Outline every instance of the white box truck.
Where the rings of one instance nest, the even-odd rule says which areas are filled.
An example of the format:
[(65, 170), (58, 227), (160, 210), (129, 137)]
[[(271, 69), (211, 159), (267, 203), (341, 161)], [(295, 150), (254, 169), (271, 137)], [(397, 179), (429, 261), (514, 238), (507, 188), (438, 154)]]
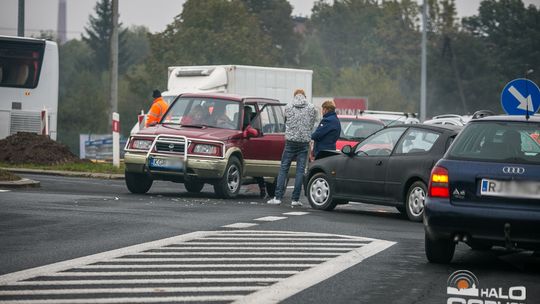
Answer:
[(168, 68), (168, 82), (167, 91), (164, 95), (175, 97), (183, 93), (199, 93), (218, 92), (242, 95), (247, 95), (278, 99), (280, 102), (287, 103), (292, 99), (292, 95), (295, 89), (302, 88), (305, 92), (309, 101), (311, 101), (312, 95), (312, 77), (313, 71), (309, 70), (282, 68), (235, 65), (216, 65), (212, 66), (174, 66)]
[[(294, 91), (299, 88), (303, 89), (309, 102), (312, 100), (312, 70), (255, 66), (235, 65), (209, 65), (207, 66), (172, 66), (168, 68), (168, 78), (167, 91), (161, 93), (163, 97), (169, 104), (179, 95), (185, 93), (226, 93), (247, 96), (255, 96), (276, 99), (283, 103), (289, 103), (292, 99)], [(138, 124), (131, 130), (131, 134), (135, 133), (140, 129)]]

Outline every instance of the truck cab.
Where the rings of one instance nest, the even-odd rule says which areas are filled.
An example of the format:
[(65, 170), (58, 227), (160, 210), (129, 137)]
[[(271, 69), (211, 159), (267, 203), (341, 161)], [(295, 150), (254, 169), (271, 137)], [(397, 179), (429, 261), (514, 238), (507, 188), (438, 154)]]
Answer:
[[(125, 147), (125, 179), (127, 187), (132, 193), (147, 193), (155, 180), (164, 180), (183, 183), (189, 192), (200, 192), (206, 183), (213, 185), (215, 193), (222, 198), (233, 198), (238, 195), (241, 185), (252, 182), (256, 178), (262, 177), (272, 182), (279, 173), (280, 160), (285, 143), (285, 125), (282, 104), (273, 99), (217, 93), (191, 93), (178, 96), (157, 125), (141, 130), (130, 137)], [(269, 195), (273, 195), (274, 185), (269, 182), (267, 187)], [(295, 169), (294, 163), (288, 175), (293, 176)]]

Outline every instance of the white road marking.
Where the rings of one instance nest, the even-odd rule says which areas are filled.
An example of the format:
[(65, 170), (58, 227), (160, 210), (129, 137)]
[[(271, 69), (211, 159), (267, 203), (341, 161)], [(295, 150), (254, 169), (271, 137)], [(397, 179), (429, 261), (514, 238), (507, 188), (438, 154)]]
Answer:
[(265, 221), (267, 222), (271, 221), (275, 221), (285, 219), (288, 217), (271, 216), (265, 216), (267, 217), (263, 217), (259, 218), (253, 220), (258, 221)]
[(227, 228), (246, 228), (251, 227), (259, 225), (255, 223), (233, 223), (235, 224), (231, 224), (222, 226), (222, 227)]
[[(292, 251), (301, 250), (305, 250), (324, 251), (328, 250), (330, 251), (334, 250), (341, 251), (346, 251), (354, 249), (356, 247), (340, 247), (332, 248), (302, 247), (297, 247), (293, 246), (287, 247), (254, 247), (238, 246), (216, 247), (201, 247), (192, 246), (188, 247), (164, 248), (154, 249), (160, 252), (166, 252), (170, 251), (173, 252), (181, 250), (277, 250), (275, 249), (284, 250), (294, 250)], [(287, 245), (294, 245), (294, 243), (290, 243)]]
[(187, 255), (192, 256), (211, 256), (215, 255), (219, 256), (226, 255), (260, 255), (264, 256), (279, 255), (289, 255), (287, 256), (295, 255), (304, 256), (321, 255), (325, 256), (332, 255), (339, 255), (343, 252), (326, 252), (322, 253), (312, 252), (293, 252), (289, 251), (273, 252), (207, 252), (201, 251), (203, 252), (150, 252), (146, 253), (132, 254), (135, 256), (146, 256), (161, 255), (172, 256), (176, 255), (181, 256)]
[[(253, 268), (257, 267), (266, 268), (293, 268), (310, 267), (315, 265), (313, 264), (187, 264), (183, 265), (179, 264), (139, 264), (135, 265), (131, 264), (117, 264), (113, 265), (90, 265), (82, 266), (75, 269), (122, 269), (126, 268), (131, 269), (144, 269), (149, 268), (156, 269), (161, 268), (172, 269), (195, 268)], [(68, 274), (70, 272), (64, 272)]]
[(287, 213), (283, 213), (283, 215), (291, 215), (295, 216), (306, 215), (310, 213), (311, 212), (285, 212)]
[(75, 285), (114, 285), (137, 284), (171, 284), (194, 283), (248, 283), (252, 282), (254, 283), (259, 282), (263, 283), (274, 282), (284, 279), (281, 277), (267, 277), (263, 278), (251, 277), (245, 278), (185, 278), (177, 279), (179, 278), (147, 279), (125, 279), (83, 280), (50, 280), (28, 281), (15, 282), (14, 286), (52, 286)]
[(114, 298), (104, 298), (82, 299), (65, 299), (43, 300), (14, 300), (2, 301), (3, 304), (8, 304), (12, 303), (17, 304), (107, 304), (130, 303), (155, 303), (186, 302), (201, 302), (205, 301), (209, 302), (216, 301), (232, 301), (240, 298), (244, 295), (222, 295), (218, 296), (196, 296), (174, 297), (136, 297)]
[(111, 263), (134, 262), (184, 262), (186, 263), (191, 262), (214, 261), (265, 261), (325, 261), (329, 258), (308, 258), (304, 257), (300, 258), (286, 257), (281, 258), (271, 257), (266, 257), (248, 258), (244, 257), (240, 258), (232, 258), (227, 258), (120, 258), (108, 261), (101, 262), (103, 263)]
[(49, 274), (53, 272), (58, 272), (80, 266), (94, 263), (136, 253), (143, 251), (157, 248), (173, 244), (203, 237), (213, 234), (215, 232), (199, 231), (173, 237), (135, 245), (118, 249), (78, 258), (52, 264), (20, 271), (0, 276), (0, 286), (9, 284), (18, 281), (24, 280), (35, 277)]
[[(297, 246), (301, 245), (318, 246), (326, 246), (330, 245), (335, 246), (355, 246), (359, 244), (359, 242), (342, 242), (338, 243), (332, 242), (323, 242), (319, 243), (313, 242), (276, 242), (275, 243), (273, 239), (271, 242), (201, 242), (194, 242), (194, 241), (182, 244), (171, 245), (162, 249), (186, 248), (185, 245), (248, 245), (246, 244), (253, 245), (283, 245), (288, 246), (293, 245)], [(312, 241), (318, 241), (316, 238)]]
[(6, 190), (0, 189), (0, 193), (7, 192), (11, 191), (10, 190)]
[(266, 286), (239, 286), (217, 287), (207, 286), (209, 287), (161, 287), (123, 288), (98, 288), (76, 289), (49, 289), (27, 290), (14, 290), (0, 291), (0, 295), (48, 295), (71, 294), (80, 294), (113, 293), (167, 293), (190, 292), (222, 292), (245, 291), (251, 291), (258, 290)]
[(267, 238), (261, 237), (247, 237), (241, 236), (243, 237), (210, 237), (202, 238), (201, 240), (244, 240), (270, 240), (275, 241), (273, 240), (280, 241), (331, 241), (338, 242), (344, 241), (356, 243), (354, 242), (368, 242), (365, 240), (350, 239), (344, 240), (339, 240), (335, 238), (316, 238), (294, 237), (270, 237), (272, 238), (266, 237)]
[(46, 276), (49, 277), (71, 277), (114, 276), (166, 276), (195, 275), (278, 275), (295, 274), (300, 271), (287, 270), (263, 271), (247, 270), (245, 271), (121, 271), (99, 272), (74, 271), (53, 273)]
[[(0, 303), (56, 304), (69, 303), (150, 303), (203, 301), (250, 303), (276, 303), (324, 280), (391, 246), (393, 242), (353, 236), (297, 232), (244, 230), (202, 231), (110, 251), (0, 276)], [(143, 297), (133, 297), (137, 293)]]
[(359, 263), (365, 259), (392, 246), (395, 242), (381, 240), (377, 240), (370, 244), (351, 251), (347, 253), (320, 265), (302, 272), (288, 279), (276, 283), (264, 289), (241, 298), (234, 302), (236, 304), (243, 303), (277, 303), (299, 292), (331, 277), (338, 273)]

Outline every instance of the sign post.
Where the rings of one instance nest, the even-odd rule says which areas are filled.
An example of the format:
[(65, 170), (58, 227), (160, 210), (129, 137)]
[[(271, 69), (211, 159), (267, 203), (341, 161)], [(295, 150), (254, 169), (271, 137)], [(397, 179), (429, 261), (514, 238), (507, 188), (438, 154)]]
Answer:
[(505, 112), (509, 115), (533, 115), (540, 109), (540, 89), (535, 83), (530, 80), (521, 78), (510, 81), (504, 88), (501, 94), (501, 104)]
[(44, 135), (49, 136), (49, 124), (48, 115), (48, 111), (45, 107), (41, 112), (41, 135)]
[(120, 130), (119, 115), (117, 112), (113, 112), (112, 117), (112, 131), (113, 161), (113, 166), (117, 167), (117, 169), (120, 165), (120, 133), (119, 135)]

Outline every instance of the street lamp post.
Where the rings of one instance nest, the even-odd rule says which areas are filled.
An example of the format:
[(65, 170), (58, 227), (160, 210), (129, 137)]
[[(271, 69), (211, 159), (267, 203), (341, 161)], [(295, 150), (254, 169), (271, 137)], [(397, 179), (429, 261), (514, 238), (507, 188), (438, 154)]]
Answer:
[(426, 62), (427, 54), (426, 42), (427, 38), (427, 1), (425, 0), (423, 2), (423, 11), (422, 16), (423, 24), (422, 29), (421, 66), (421, 85), (420, 116), (420, 120), (421, 122), (425, 121), (426, 117), (426, 92), (427, 64)]

